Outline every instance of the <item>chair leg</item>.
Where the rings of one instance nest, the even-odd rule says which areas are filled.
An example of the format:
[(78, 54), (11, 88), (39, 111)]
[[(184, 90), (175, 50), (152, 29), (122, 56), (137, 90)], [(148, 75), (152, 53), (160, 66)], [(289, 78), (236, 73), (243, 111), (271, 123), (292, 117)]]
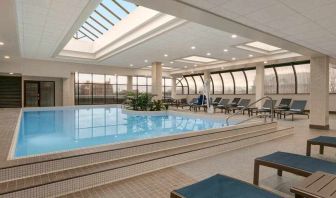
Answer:
[(324, 153), (324, 146), (322, 145), (320, 145), (320, 148), (319, 152), (322, 156)]
[(292, 121), (294, 121), (294, 114), (292, 114)]
[(306, 156), (311, 156), (311, 144), (308, 140), (306, 150)]
[(260, 167), (259, 163), (255, 161), (254, 166), (254, 171), (253, 184), (258, 186), (259, 182), (259, 171)]
[(277, 171), (277, 175), (280, 176), (282, 176), (282, 170), (278, 169)]

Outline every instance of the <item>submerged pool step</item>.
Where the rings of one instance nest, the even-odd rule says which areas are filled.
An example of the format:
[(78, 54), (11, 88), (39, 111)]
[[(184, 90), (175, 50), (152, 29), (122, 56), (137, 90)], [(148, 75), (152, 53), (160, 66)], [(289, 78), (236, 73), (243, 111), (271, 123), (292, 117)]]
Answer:
[[(288, 128), (282, 129), (270, 128), (257, 131), (253, 131), (227, 137), (196, 143), (161, 151), (152, 152), (152, 153), (98, 164), (66, 171), (62, 171), (58, 173), (47, 174), (43, 176), (27, 178), (16, 182), (16, 187), (8, 187), (14, 185), (13, 180), (11, 184), (7, 182), (7, 188), (1, 191), (2, 196), (7, 197), (44, 197), (60, 195), (116, 181), (130, 177), (175, 165), (227, 151), (288, 135), (292, 133), (292, 129)], [(28, 185), (17, 185), (19, 183)], [(29, 182), (30, 181), (35, 181), (35, 183)]]
[(205, 140), (215, 139), (227, 136), (230, 136), (251, 131), (276, 128), (277, 124), (275, 123), (266, 123), (268, 124), (259, 123), (252, 125), (243, 125), (239, 128), (225, 128), (221, 131), (211, 132), (199, 132), (199, 134), (192, 135), (184, 134), (178, 138), (166, 138), (163, 140), (159, 139), (156, 141), (141, 143), (143, 144), (126, 143), (119, 147), (113, 146), (106, 146), (101, 150), (90, 153), (90, 152), (78, 155), (68, 156), (49, 160), (49, 156), (46, 157), (47, 160), (29, 163), (34, 160), (27, 160), (28, 163), (18, 163), (20, 166), (13, 166), (5, 168), (0, 168), (0, 182), (18, 179), (48, 173), (60, 171), (89, 165), (113, 160), (117, 160), (133, 156), (135, 156), (156, 151), (162, 150), (204, 141)]

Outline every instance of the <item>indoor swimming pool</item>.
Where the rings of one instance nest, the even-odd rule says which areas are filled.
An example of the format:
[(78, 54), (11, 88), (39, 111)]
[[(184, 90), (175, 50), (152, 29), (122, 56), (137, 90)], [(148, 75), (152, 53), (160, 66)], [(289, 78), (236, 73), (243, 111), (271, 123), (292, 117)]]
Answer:
[(94, 108), (80, 107), (74, 108), (58, 108), (46, 110), (23, 110), (20, 123), (13, 155), (14, 158), (53, 153), (67, 151), (84, 148), (127, 142), (181, 134), (191, 132), (203, 131), (210, 129), (222, 128), (226, 126), (225, 119), (209, 119), (205, 117), (197, 117), (184, 113), (170, 112), (170, 111), (157, 114), (151, 114), (141, 113), (136, 114), (130, 113), (118, 107), (96, 107)]

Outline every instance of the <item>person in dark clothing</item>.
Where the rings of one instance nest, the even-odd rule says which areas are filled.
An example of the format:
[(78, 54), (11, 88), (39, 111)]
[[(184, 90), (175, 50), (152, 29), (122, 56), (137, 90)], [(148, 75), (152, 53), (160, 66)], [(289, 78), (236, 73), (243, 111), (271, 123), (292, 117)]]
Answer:
[(206, 98), (206, 96), (201, 92), (199, 92), (200, 94), (198, 98), (197, 105), (201, 105), (205, 104)]

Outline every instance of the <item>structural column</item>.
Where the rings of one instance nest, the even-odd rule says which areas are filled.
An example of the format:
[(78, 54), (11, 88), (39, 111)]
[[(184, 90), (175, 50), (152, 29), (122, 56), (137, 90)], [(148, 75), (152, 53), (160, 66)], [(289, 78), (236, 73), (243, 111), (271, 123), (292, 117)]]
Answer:
[(176, 97), (176, 77), (172, 77), (172, 84), (171, 97), (175, 99)]
[(129, 92), (133, 90), (132, 86), (133, 84), (133, 76), (127, 76), (127, 91)]
[(75, 105), (75, 95), (74, 91), (75, 77), (74, 73), (71, 73), (69, 78), (64, 78), (63, 81), (63, 106), (71, 106)]
[[(264, 92), (264, 76), (265, 78), (264, 71), (264, 65), (257, 65), (256, 68), (256, 73), (255, 88), (256, 100), (260, 99), (260, 98), (264, 97), (265, 93)], [(255, 105), (259, 108), (261, 108), (262, 104), (262, 102), (260, 102)]]
[(210, 96), (210, 80), (211, 82), (210, 76), (210, 72), (208, 71), (204, 71), (204, 84), (205, 82), (204, 87), (204, 92), (207, 90)]
[(310, 128), (325, 129), (329, 129), (329, 57), (325, 56), (321, 56), (317, 57), (311, 57), (311, 69), (310, 76), (311, 80), (310, 87)]
[(152, 63), (152, 94), (154, 95), (154, 99), (159, 100), (163, 99), (162, 98), (162, 66), (161, 62), (156, 62)]

